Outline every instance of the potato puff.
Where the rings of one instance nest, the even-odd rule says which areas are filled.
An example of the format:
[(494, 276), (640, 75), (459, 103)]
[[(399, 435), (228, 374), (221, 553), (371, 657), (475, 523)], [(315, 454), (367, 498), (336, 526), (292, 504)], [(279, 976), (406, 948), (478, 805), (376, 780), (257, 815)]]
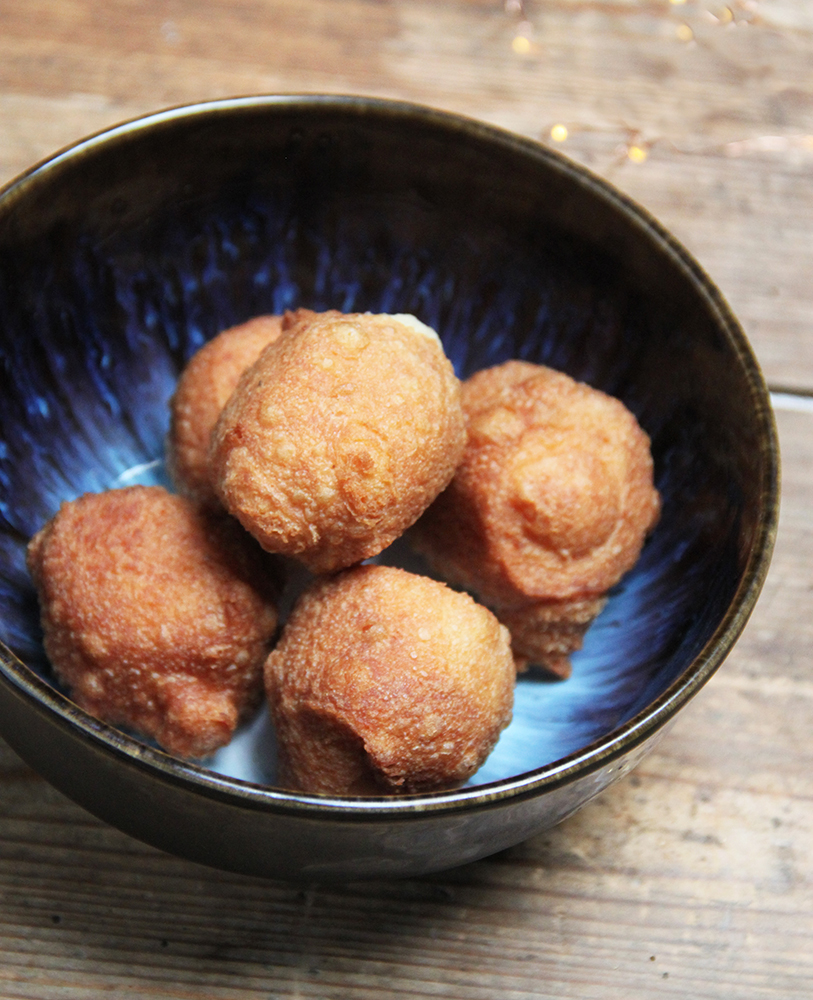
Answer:
[(391, 567), (366, 564), (317, 580), (302, 595), (265, 667), (266, 689), (277, 734), (281, 785), (307, 792), (356, 795), (428, 792), (460, 785), (482, 765), (511, 717), (515, 673), (508, 632), (485, 607), (434, 580)]
[(379, 553), (413, 523), (450, 480), (465, 446), (464, 420), (460, 404), (460, 385), (435, 333), (411, 316), (326, 313), (305, 313), (270, 346), (244, 375), (224, 408), (212, 437), (210, 460), (211, 478), (224, 505), (267, 550), (297, 558), (314, 572), (332, 572)]
[(262, 667), (278, 620), (273, 602), (275, 586), (266, 566), (268, 558), (232, 518), (206, 516), (188, 500), (157, 487), (135, 486), (98, 494), (87, 494), (66, 504), (28, 544), (28, 565), (39, 594), (45, 649), (56, 674), (82, 708), (106, 722), (123, 725), (155, 739), (166, 750), (181, 757), (202, 758), (229, 741), (239, 721), (257, 706), (262, 696)]
[(167, 461), (171, 477), (177, 489), (200, 505), (213, 509), (220, 509), (220, 503), (209, 479), (208, 454), (211, 433), (223, 407), (236, 386), (241, 375), (259, 356), (263, 349), (280, 335), (284, 318), (273, 315), (262, 315), (222, 331), (193, 355), (182, 372), (170, 404), (170, 429), (167, 439)]
[(604, 595), (637, 560), (646, 535), (659, 517), (660, 501), (653, 483), (653, 466), (648, 437), (622, 402), (550, 368), (519, 361), (511, 361), (477, 373), (463, 384), (463, 405), (467, 420), (468, 446), (453, 482), (421, 519), (412, 536), (415, 545), (444, 577), (474, 591), (510, 627), (520, 667), (529, 659), (564, 677), (569, 673), (569, 653), (580, 647), (587, 627), (604, 604)]

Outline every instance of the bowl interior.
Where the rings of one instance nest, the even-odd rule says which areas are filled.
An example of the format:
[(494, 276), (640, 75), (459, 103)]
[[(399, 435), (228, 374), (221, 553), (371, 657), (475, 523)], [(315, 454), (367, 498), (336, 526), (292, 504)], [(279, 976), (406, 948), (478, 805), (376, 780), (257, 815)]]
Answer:
[[(166, 482), (163, 459), (169, 400), (185, 360), (217, 331), (260, 313), (293, 308), (412, 313), (437, 329), (460, 377), (512, 357), (545, 363), (621, 398), (651, 436), (663, 514), (637, 565), (615, 589), (563, 683), (530, 674), (518, 681), (514, 720), (472, 783), (491, 782), (537, 770), (614, 733), (680, 682), (742, 595), (744, 574), (765, 554), (766, 503), (775, 461), (765, 391), (744, 339), (713, 288), (683, 252), (645, 216), (587, 174), (551, 153), (474, 123), (383, 102), (315, 98), (241, 101), (161, 115), (87, 142), (18, 182), (0, 200), (0, 358), (5, 380), (0, 402), (0, 639), (24, 663), (53, 684), (42, 647), (37, 602), (24, 562), (26, 542), (67, 498), (132, 483)], [(263, 712), (206, 766), (225, 775), (274, 784), (273, 734)], [(383, 559), (415, 568), (414, 557), (398, 543)]]

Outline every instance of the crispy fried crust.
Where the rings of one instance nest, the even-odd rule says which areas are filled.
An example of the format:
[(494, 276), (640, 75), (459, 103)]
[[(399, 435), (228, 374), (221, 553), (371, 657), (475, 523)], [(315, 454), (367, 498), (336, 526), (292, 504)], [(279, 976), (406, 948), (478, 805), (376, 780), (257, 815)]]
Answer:
[(566, 678), (571, 674), (570, 654), (581, 648), (587, 629), (606, 604), (606, 597), (600, 596), (557, 601), (540, 601), (519, 607), (497, 609), (498, 618), (508, 627), (511, 634), (517, 672), (525, 671), (530, 665), (539, 665), (558, 678)]
[(430, 579), (385, 566), (361, 566), (315, 582), (302, 596), (265, 668), (266, 687), (278, 738), (282, 784), (304, 791), (340, 794), (375, 794), (428, 791), (456, 786), (473, 774), (485, 759), (511, 716), (515, 673), (507, 631), (490, 612), (468, 597)]
[(203, 757), (229, 741), (240, 718), (258, 704), (262, 693), (262, 667), (277, 620), (273, 602), (274, 584), (264, 564), (267, 557), (232, 519), (204, 516), (190, 501), (157, 487), (136, 487), (86, 495), (63, 505), (53, 519), (30, 541), (27, 562), (39, 594), (46, 652), (56, 673), (81, 708), (112, 724), (122, 724), (153, 738), (168, 751), (183, 757)]
[(512, 619), (516, 655), (544, 663), (558, 674), (569, 671), (566, 653), (580, 647), (586, 625), (585, 600), (600, 610), (598, 599), (635, 563), (646, 535), (659, 517), (660, 502), (653, 484), (653, 467), (648, 437), (622, 402), (549, 368), (519, 361), (511, 361), (475, 374), (463, 386), (463, 405), (467, 420), (468, 448), (452, 483), (426, 513), (412, 533), (415, 545), (447, 579), (475, 591), (505, 621)]
[(222, 413), (212, 437), (210, 459), (212, 478), (222, 502), (269, 551), (296, 557), (315, 572), (335, 571), (376, 554), (407, 529), (451, 479), (466, 442), (459, 384), (436, 336), (426, 328), (420, 333), (404, 317), (334, 313), (306, 313), (265, 350), (258, 361), (245, 373)]
[(220, 509), (220, 503), (210, 483), (208, 463), (208, 453), (211, 434), (222, 409), (237, 384), (242, 373), (257, 359), (264, 348), (279, 336), (282, 326), (282, 316), (263, 315), (223, 331), (195, 353), (182, 372), (170, 404), (170, 429), (167, 439), (167, 464), (176, 488), (200, 505), (213, 509)]

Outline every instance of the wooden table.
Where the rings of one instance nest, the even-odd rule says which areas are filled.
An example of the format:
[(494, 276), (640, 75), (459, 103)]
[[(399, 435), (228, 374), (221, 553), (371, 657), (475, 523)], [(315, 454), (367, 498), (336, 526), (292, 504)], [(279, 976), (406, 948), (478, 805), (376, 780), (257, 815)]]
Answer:
[(0, 996), (38, 999), (99, 996), (241, 998), (296, 997), (619, 998), (813, 998), (813, 683), (809, 675), (813, 625), (813, 16), (805, 0), (478, 0), (0, 0), (0, 183), (72, 140), (123, 119), (176, 103), (260, 91), (352, 92), (405, 98), (475, 116), (558, 146), (630, 194), (677, 234), (719, 284), (751, 339), (775, 395), (784, 466), (784, 497), (777, 550), (763, 596), (736, 650), (655, 751), (635, 772), (561, 826), (497, 856), (444, 874), (415, 880), (322, 887), (285, 885), (220, 873), (164, 855), (100, 823), (40, 780), (4, 746), (0, 760)]

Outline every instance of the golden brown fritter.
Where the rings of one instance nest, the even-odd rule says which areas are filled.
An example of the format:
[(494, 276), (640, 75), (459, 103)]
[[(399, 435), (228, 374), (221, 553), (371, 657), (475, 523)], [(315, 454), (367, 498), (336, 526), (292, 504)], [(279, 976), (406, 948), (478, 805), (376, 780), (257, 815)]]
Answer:
[(454, 787), (469, 778), (483, 762), (511, 717), (515, 673), (508, 632), (487, 609), (436, 581), (390, 567), (366, 565), (352, 568), (333, 577), (317, 579), (298, 601), (277, 646), (265, 664), (266, 687), (278, 737), (281, 784), (301, 791), (350, 795), (423, 792)]
[(604, 596), (588, 597), (559, 601), (538, 601), (518, 607), (497, 607), (496, 612), (500, 621), (510, 630), (517, 671), (522, 672), (534, 664), (541, 666), (557, 677), (566, 678), (571, 674), (570, 654), (582, 647), (585, 633), (607, 602)]
[(262, 668), (277, 621), (273, 600), (274, 584), (265, 567), (267, 557), (234, 520), (206, 516), (185, 498), (169, 494), (162, 487), (135, 487), (88, 495), (62, 505), (52, 520), (30, 541), (27, 562), (39, 594), (46, 652), (56, 673), (82, 708), (113, 725), (122, 724), (155, 739), (165, 750), (183, 757), (203, 757), (228, 742), (241, 718), (257, 706), (262, 695)]
[(243, 376), (223, 411), (211, 439), (210, 464), (212, 480), (223, 503), (267, 550), (295, 557), (315, 572), (332, 572), (379, 553), (413, 523), (451, 479), (466, 442), (459, 383), (435, 333), (410, 316), (327, 313), (303, 313)]
[(510, 361), (475, 374), (462, 385), (469, 445), (452, 483), (427, 512), (413, 531), (414, 544), (444, 577), (477, 593), (510, 626), (518, 659), (540, 663), (562, 676), (569, 672), (568, 653), (580, 647), (583, 634), (603, 604), (602, 597), (637, 560), (646, 535), (659, 517), (659, 496), (653, 485), (653, 467), (648, 437), (622, 402), (552, 369), (519, 361)]
[(264, 348), (279, 336), (282, 326), (282, 316), (262, 315), (223, 331), (194, 354), (182, 372), (170, 404), (170, 429), (167, 440), (167, 463), (176, 488), (196, 502), (211, 509), (218, 509), (220, 504), (209, 480), (208, 453), (211, 434), (222, 409), (246, 368), (255, 362)]

